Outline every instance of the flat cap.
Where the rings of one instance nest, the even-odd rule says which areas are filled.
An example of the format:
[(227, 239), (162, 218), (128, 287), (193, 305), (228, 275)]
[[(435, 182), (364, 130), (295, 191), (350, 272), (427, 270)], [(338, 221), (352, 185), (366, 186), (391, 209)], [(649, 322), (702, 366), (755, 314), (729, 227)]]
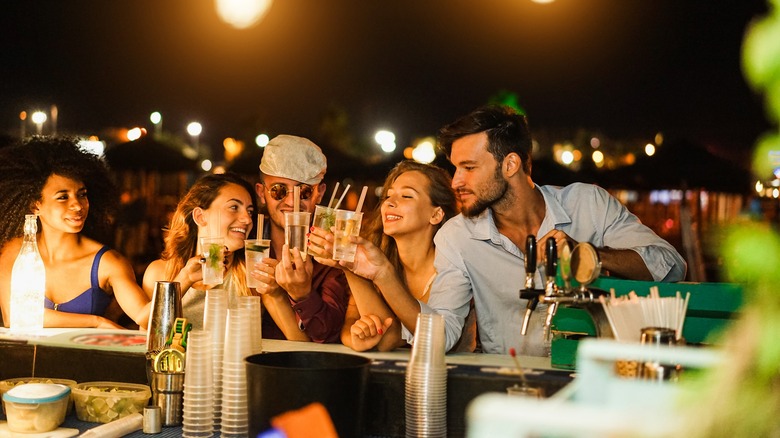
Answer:
[(327, 167), (326, 157), (317, 145), (305, 138), (289, 135), (279, 135), (270, 140), (264, 150), (259, 168), (262, 174), (289, 179), (302, 183), (312, 185), (320, 183), (324, 177)]

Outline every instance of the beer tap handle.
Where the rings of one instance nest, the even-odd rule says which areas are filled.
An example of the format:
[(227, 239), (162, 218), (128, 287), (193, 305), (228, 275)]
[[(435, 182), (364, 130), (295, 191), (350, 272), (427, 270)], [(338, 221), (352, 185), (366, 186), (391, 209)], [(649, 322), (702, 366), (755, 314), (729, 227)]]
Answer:
[(534, 235), (528, 235), (526, 240), (525, 263), (525, 270), (527, 274), (535, 274), (537, 266), (537, 257), (536, 252), (537, 244), (536, 239)]
[(545, 254), (546, 258), (546, 265), (545, 265), (547, 277), (555, 277), (557, 273), (557, 247), (555, 239), (549, 238), (546, 242)]
[(556, 241), (550, 237), (546, 242), (545, 253), (546, 258), (545, 263), (546, 278), (545, 287), (545, 296), (551, 296), (557, 293), (557, 289), (555, 284), (555, 280), (557, 273), (557, 248)]
[(534, 235), (528, 235), (526, 240), (525, 255), (525, 271), (526, 275), (525, 282), (525, 289), (529, 290), (533, 289), (533, 284), (534, 278), (537, 268), (537, 252), (536, 239)]

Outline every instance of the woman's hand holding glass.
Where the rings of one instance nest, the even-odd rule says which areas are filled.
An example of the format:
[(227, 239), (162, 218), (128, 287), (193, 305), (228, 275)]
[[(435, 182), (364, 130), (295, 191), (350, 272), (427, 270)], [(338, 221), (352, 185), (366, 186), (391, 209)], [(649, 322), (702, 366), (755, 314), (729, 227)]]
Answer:
[(353, 243), (357, 243), (357, 248), (354, 262), (340, 261), (336, 261), (332, 259), (333, 244), (334, 238), (333, 233), (313, 226), (309, 239), (310, 243), (309, 252), (313, 254), (319, 263), (331, 266), (344, 268), (363, 278), (373, 281), (384, 275), (394, 273), (394, 269), (385, 255), (379, 248), (369, 241), (359, 236), (351, 236), (350, 239)]
[(192, 285), (201, 281), (202, 281), (202, 270), (203, 258), (199, 255), (189, 258), (184, 266), (180, 271), (173, 281), (180, 283), (182, 290), (186, 292)]
[(279, 261), (272, 258), (263, 258), (261, 263), (258, 263), (253, 266), (247, 266), (247, 269), (250, 269), (250, 275), (259, 282), (260, 286), (256, 288), (257, 294), (275, 296), (285, 292), (277, 282), (276, 279), (275, 271)]
[(310, 229), (308, 245), (308, 253), (314, 257), (318, 263), (331, 267), (343, 268), (338, 261), (332, 259), (334, 235), (330, 230), (326, 230), (318, 227), (311, 227)]

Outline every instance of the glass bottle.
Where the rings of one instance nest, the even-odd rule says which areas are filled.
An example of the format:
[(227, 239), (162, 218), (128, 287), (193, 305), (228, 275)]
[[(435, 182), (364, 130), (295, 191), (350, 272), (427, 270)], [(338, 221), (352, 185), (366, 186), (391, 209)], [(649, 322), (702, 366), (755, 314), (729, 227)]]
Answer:
[(45, 286), (45, 268), (37, 246), (37, 215), (29, 214), (25, 216), (24, 233), (24, 238), (20, 252), (13, 265), (11, 278), (10, 327), (11, 331), (25, 331), (43, 329)]

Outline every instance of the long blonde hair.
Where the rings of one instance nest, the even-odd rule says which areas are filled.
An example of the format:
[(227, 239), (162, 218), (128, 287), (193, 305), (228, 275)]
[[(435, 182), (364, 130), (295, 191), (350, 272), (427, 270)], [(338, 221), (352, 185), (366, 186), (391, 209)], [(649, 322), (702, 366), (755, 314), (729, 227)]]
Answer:
[[(224, 186), (230, 184), (235, 184), (245, 189), (249, 194), (253, 205), (257, 204), (256, 194), (251, 184), (235, 173), (228, 172), (223, 174), (210, 174), (198, 179), (179, 203), (171, 221), (169, 229), (165, 237), (165, 246), (161, 257), (165, 262), (164, 277), (169, 281), (173, 280), (185, 265), (188, 259), (196, 255), (198, 238), (198, 226), (194, 221), (192, 213), (195, 208), (208, 209)], [(236, 284), (241, 295), (252, 295), (246, 283), (246, 272), (244, 250), (242, 248), (234, 252), (233, 260), (227, 270), (232, 273), (232, 281)]]

